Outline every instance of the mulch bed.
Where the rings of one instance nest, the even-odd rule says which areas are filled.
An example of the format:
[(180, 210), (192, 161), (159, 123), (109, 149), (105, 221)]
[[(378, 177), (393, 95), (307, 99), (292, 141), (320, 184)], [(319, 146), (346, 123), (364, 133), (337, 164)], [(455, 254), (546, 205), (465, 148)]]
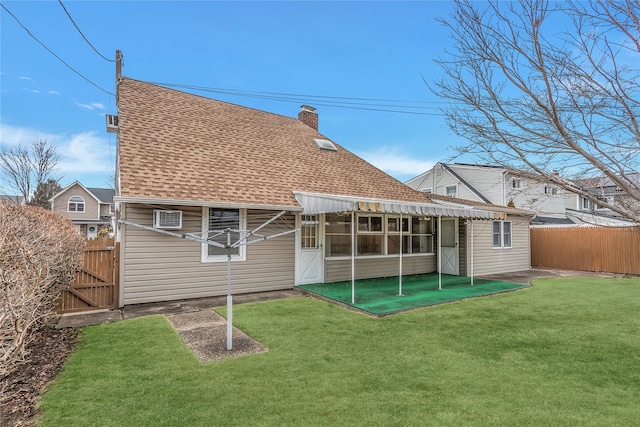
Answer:
[(55, 329), (54, 324), (46, 324), (35, 332), (35, 339), (28, 346), (30, 352), (28, 361), (7, 377), (0, 379), (0, 389), (4, 389), (0, 410), (0, 427), (31, 425), (38, 414), (37, 405), (40, 397), (50, 382), (60, 371), (68, 355), (76, 345), (78, 336), (77, 330), (69, 328), (61, 329)]

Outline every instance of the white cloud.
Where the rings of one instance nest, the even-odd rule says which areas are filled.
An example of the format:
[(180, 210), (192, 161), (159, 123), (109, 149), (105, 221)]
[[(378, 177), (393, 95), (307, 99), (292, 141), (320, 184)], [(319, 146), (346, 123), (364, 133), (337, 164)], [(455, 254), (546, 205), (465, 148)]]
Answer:
[(59, 145), (58, 153), (64, 158), (59, 164), (60, 170), (63, 174), (92, 173), (110, 173), (114, 167), (112, 158), (115, 158), (114, 147), (110, 149), (107, 137), (100, 137), (93, 131), (73, 135), (65, 141), (63, 145)]
[(35, 89), (34, 88), (31, 92), (36, 94), (40, 94), (40, 91)]
[(56, 147), (57, 152), (62, 158), (58, 165), (58, 172), (68, 179), (72, 179), (79, 174), (102, 174), (106, 176), (114, 171), (115, 147), (110, 147), (108, 137), (97, 136), (97, 132), (91, 131), (68, 135), (47, 133), (34, 129), (0, 124), (0, 147), (5, 148), (20, 144), (27, 145), (34, 141), (43, 139)]
[(91, 111), (95, 110), (96, 109), (104, 110), (106, 108), (103, 103), (93, 102), (89, 104), (79, 103), (75, 104), (86, 110)]
[(415, 155), (406, 154), (395, 147), (387, 147), (383, 146), (374, 151), (364, 152), (356, 152), (359, 156), (380, 169), (402, 181), (407, 180), (432, 168), (437, 161), (419, 158)]
[(23, 80), (32, 80), (32, 78), (25, 76), (19, 76), (18, 79)]
[(42, 132), (34, 129), (11, 126), (4, 124), (0, 124), (0, 147), (15, 146), (19, 144), (27, 145), (34, 141), (41, 140), (46, 140), (54, 145), (59, 137), (58, 135)]
[(61, 93), (59, 91), (51, 90), (47, 92), (48, 94), (55, 95), (61, 95)]

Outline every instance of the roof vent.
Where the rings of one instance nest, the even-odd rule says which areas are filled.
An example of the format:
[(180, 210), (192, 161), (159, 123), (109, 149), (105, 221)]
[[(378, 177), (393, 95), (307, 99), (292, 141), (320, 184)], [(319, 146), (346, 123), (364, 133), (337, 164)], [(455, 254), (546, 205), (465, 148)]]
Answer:
[(107, 114), (106, 117), (106, 124), (107, 132), (110, 133), (117, 133), (118, 131), (118, 116), (116, 115)]
[(338, 151), (338, 150), (334, 143), (328, 140), (324, 139), (314, 139), (314, 141), (318, 146), (320, 149), (330, 151)]

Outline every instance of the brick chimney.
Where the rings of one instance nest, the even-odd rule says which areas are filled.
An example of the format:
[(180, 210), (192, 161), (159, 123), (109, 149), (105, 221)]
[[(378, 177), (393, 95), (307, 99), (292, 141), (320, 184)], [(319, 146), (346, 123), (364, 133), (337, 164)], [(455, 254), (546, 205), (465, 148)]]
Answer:
[(318, 129), (318, 116), (316, 112), (316, 108), (306, 105), (302, 105), (300, 111), (298, 115), (298, 120), (312, 128), (317, 131)]

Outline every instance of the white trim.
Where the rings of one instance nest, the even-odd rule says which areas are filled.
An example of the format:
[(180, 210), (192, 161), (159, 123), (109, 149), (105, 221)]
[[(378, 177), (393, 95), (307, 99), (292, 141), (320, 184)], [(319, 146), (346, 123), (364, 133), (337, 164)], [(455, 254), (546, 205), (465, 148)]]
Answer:
[[(67, 212), (70, 213), (86, 213), (86, 203), (85, 199), (81, 196), (74, 194), (67, 199)], [(75, 197), (76, 197), (80, 199), (82, 204), (82, 211), (78, 211), (78, 203), (81, 203), (79, 202), (73, 202), (76, 206), (76, 210), (73, 211), (69, 209), (71, 202), (72, 204), (71, 199)], [(98, 207), (98, 214), (100, 213), (99, 210), (99, 204)]]
[(115, 196), (113, 202), (147, 204), (156, 204), (182, 206), (211, 207), (235, 209), (278, 210), (282, 210), (294, 212), (298, 212), (302, 211), (302, 207), (297, 206), (261, 205), (257, 204), (231, 203), (225, 202), (219, 202), (196, 200), (179, 200), (167, 199), (145, 198), (140, 198), (119, 196)]
[[(444, 191), (444, 195), (448, 197), (452, 197), (456, 198), (458, 195), (458, 185), (456, 184), (452, 185), (445, 185)], [(448, 194), (448, 189), (451, 189), (449, 188), (454, 188), (455, 190), (455, 194), (452, 196)]]
[[(496, 250), (509, 249), (513, 248), (513, 221), (505, 221), (493, 220), (492, 223), (491, 232), (492, 240), (491, 238), (492, 244), (492, 249)], [(510, 246), (505, 246), (504, 239), (505, 234), (504, 229), (504, 224), (509, 222), (510, 226)], [(499, 228), (500, 242), (499, 246), (494, 245), (494, 232), (493, 228), (496, 223), (500, 224)]]
[(73, 183), (66, 187), (55, 195), (50, 198), (49, 200), (53, 203), (54, 199), (55, 199), (71, 188), (73, 186), (77, 184), (78, 185), (85, 191), (95, 199), (98, 204), (102, 203), (96, 196), (77, 180), (73, 182)]
[[(227, 262), (228, 259), (226, 255), (209, 255), (208, 251), (209, 245), (202, 243), (201, 246), (201, 263), (210, 263)], [(230, 209), (232, 208), (220, 206), (202, 206), (202, 223), (201, 227), (202, 235), (205, 236), (208, 230), (209, 208)], [(231, 262), (240, 261), (246, 261), (246, 245), (240, 245), (238, 248), (238, 254), (231, 254)], [(247, 216), (247, 209), (238, 209), (240, 218), (239, 221), (239, 230), (246, 230)]]

